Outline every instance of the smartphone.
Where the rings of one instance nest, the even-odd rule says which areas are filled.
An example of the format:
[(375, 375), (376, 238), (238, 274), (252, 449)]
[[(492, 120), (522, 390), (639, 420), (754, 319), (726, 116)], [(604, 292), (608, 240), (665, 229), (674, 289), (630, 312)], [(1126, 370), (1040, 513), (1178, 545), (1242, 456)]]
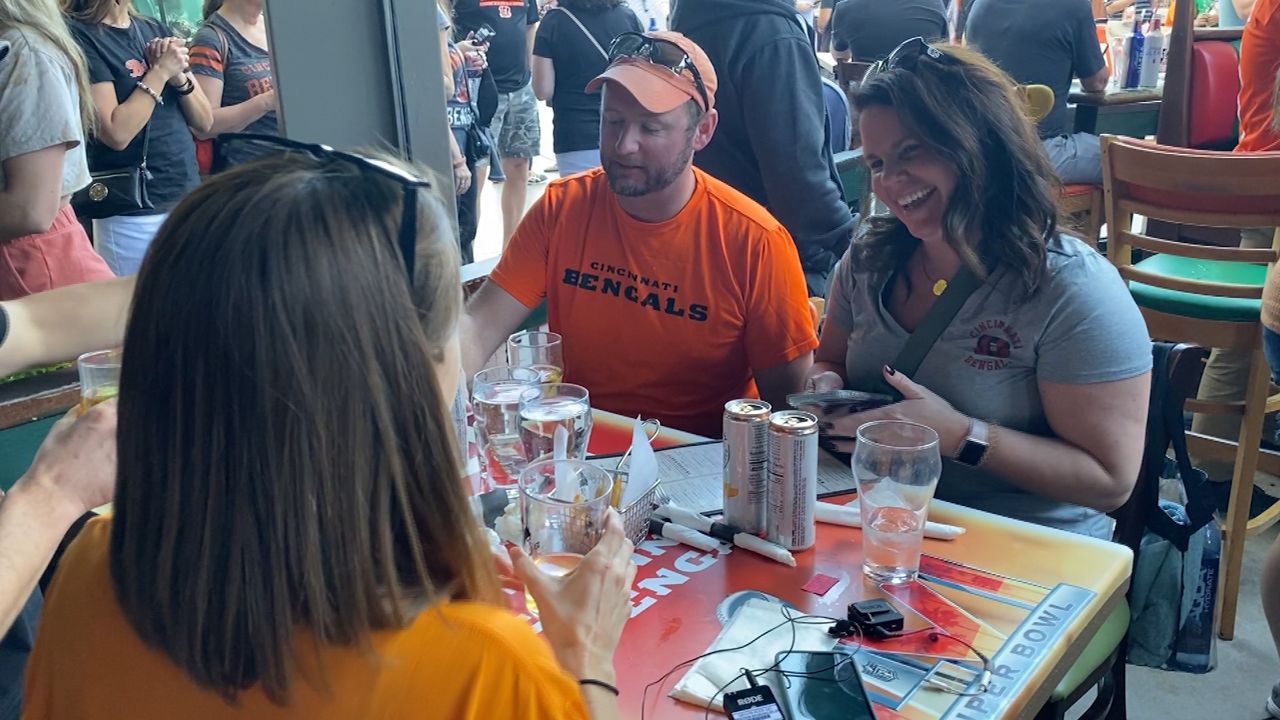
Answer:
[(830, 391), (811, 393), (795, 393), (787, 396), (787, 403), (796, 409), (815, 408), (822, 414), (833, 414), (862, 412), (894, 403), (896, 398), (883, 394), (841, 389)]
[(474, 32), (472, 40), (477, 45), (482, 45), (487, 44), (496, 33), (496, 32), (492, 27), (487, 24), (483, 24)]
[(778, 653), (776, 657), (777, 671), (785, 676), (783, 696), (784, 711), (788, 720), (827, 720), (833, 718), (844, 720), (876, 720), (875, 714), (860, 677), (854, 652), (836, 650), (831, 652), (811, 652), (793, 651)]

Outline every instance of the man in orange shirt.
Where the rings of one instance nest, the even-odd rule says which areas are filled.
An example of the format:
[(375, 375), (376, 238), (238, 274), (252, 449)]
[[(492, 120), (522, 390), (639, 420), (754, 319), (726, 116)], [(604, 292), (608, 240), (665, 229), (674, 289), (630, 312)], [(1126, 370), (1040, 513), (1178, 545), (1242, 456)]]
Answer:
[(461, 329), (467, 371), (476, 371), (545, 298), (551, 330), (564, 335), (565, 380), (587, 386), (596, 407), (632, 416), (656, 417), (667, 425), (716, 438), (721, 434), (721, 414), (726, 400), (756, 395), (782, 408), (787, 394), (800, 389), (817, 343), (802, 270), (794, 243), (782, 225), (753, 200), (692, 166), (692, 155), (710, 142), (718, 120), (714, 105), (716, 74), (702, 49), (679, 33), (654, 33), (624, 33), (612, 45), (610, 67), (587, 88), (602, 91), (601, 169), (554, 182), (525, 217), (488, 281), (468, 304)]

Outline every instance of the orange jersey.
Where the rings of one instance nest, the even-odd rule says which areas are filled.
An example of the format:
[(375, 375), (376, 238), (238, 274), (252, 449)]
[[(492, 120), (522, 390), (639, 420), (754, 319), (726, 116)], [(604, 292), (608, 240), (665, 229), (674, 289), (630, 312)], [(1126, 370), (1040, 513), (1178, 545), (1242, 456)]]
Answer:
[(552, 183), (521, 223), (490, 279), (531, 310), (546, 298), (550, 329), (564, 336), (565, 380), (589, 388), (592, 406), (630, 416), (656, 417), (668, 426), (719, 438), (725, 401), (756, 395), (752, 372), (784, 364), (812, 351), (817, 343), (803, 272), (791, 236), (766, 210), (726, 184), (695, 168), (696, 188), (689, 202), (674, 218), (657, 224), (638, 221), (623, 210), (600, 168)]
[(1239, 151), (1280, 151), (1280, 132), (1273, 127), (1277, 76), (1280, 72), (1280, 0), (1257, 0), (1243, 33), (1240, 55), (1241, 91), (1239, 97)]
[(322, 663), (327, 690), (296, 677), (288, 707), (274, 706), (257, 686), (242, 692), (235, 707), (195, 683), (163, 653), (145, 645), (129, 625), (115, 599), (109, 569), (110, 518), (91, 521), (63, 558), (45, 606), (35, 649), (28, 667), (24, 719), (56, 719), (203, 720), (217, 718), (303, 718), (310, 720), (367, 718), (534, 719), (587, 718), (578, 683), (558, 666), (547, 644), (520, 618), (496, 606), (467, 602), (445, 603), (424, 611), (403, 630), (375, 632), (369, 653), (353, 648), (325, 647), (298, 653), (304, 673)]

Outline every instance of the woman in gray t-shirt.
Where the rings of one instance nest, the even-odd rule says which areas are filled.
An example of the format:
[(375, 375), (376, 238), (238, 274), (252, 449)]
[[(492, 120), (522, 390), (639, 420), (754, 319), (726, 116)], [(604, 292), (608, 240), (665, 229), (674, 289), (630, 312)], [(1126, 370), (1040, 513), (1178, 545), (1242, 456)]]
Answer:
[[(894, 417), (922, 423), (936, 429), (946, 462), (936, 497), (995, 513), (1109, 539), (1112, 525), (1104, 513), (1122, 505), (1134, 486), (1142, 458), (1152, 352), (1145, 324), (1119, 275), (1104, 257), (1079, 241), (1056, 233), (1055, 185), (1051, 168), (1010, 80), (981, 56), (963, 49), (929, 46), (918, 39), (902, 44), (881, 71), (870, 75), (854, 96), (873, 190), (892, 215), (871, 217), (839, 266), (810, 384), (818, 390), (841, 386), (872, 391), (887, 382), (906, 400), (875, 411), (821, 418), (831, 434), (852, 436), (863, 422)], [(983, 279), (936, 341), (911, 381), (888, 366), (963, 265)]]

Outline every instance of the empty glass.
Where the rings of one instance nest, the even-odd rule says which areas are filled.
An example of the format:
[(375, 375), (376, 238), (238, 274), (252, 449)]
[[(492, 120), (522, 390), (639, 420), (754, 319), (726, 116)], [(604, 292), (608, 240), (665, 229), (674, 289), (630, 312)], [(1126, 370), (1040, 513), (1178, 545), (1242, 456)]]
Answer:
[(513, 367), (530, 367), (540, 372), (540, 383), (560, 383), (563, 378), (563, 370), (562, 337), (557, 333), (541, 331), (527, 331), (510, 335), (507, 345), (508, 364)]
[(565, 444), (565, 457), (581, 460), (586, 458), (592, 423), (592, 418), (588, 392), (586, 388), (570, 384), (554, 383), (540, 385), (524, 390), (520, 398), (519, 415), (520, 437), (526, 462), (532, 462), (553, 457), (557, 430), (562, 428)]
[[(600, 467), (575, 459), (549, 459), (532, 463), (521, 472), (520, 479), (521, 515), (525, 549), (538, 567), (547, 574), (561, 576), (576, 568), (583, 556), (595, 546), (603, 534), (614, 481), (612, 475)], [(531, 612), (538, 612), (533, 598), (526, 593), (526, 601)]]
[(122, 350), (114, 349), (82, 354), (77, 361), (81, 392), (81, 400), (78, 412), (82, 414), (95, 405), (118, 396), (121, 370)]
[(903, 421), (881, 421), (864, 424), (858, 430), (852, 466), (857, 486), (860, 506), (865, 574), (875, 582), (897, 584), (911, 581), (917, 577), (928, 505), (934, 494), (942, 467), (937, 433), (927, 426)]
[(480, 452), (482, 470), (494, 486), (512, 488), (508, 498), (514, 502), (514, 490), (518, 483), (519, 474), (526, 464), (519, 431), (519, 407), (522, 394), (537, 384), (539, 375), (535, 370), (523, 367), (495, 367), (482, 370), (474, 376), (472, 397), (477, 441)]

